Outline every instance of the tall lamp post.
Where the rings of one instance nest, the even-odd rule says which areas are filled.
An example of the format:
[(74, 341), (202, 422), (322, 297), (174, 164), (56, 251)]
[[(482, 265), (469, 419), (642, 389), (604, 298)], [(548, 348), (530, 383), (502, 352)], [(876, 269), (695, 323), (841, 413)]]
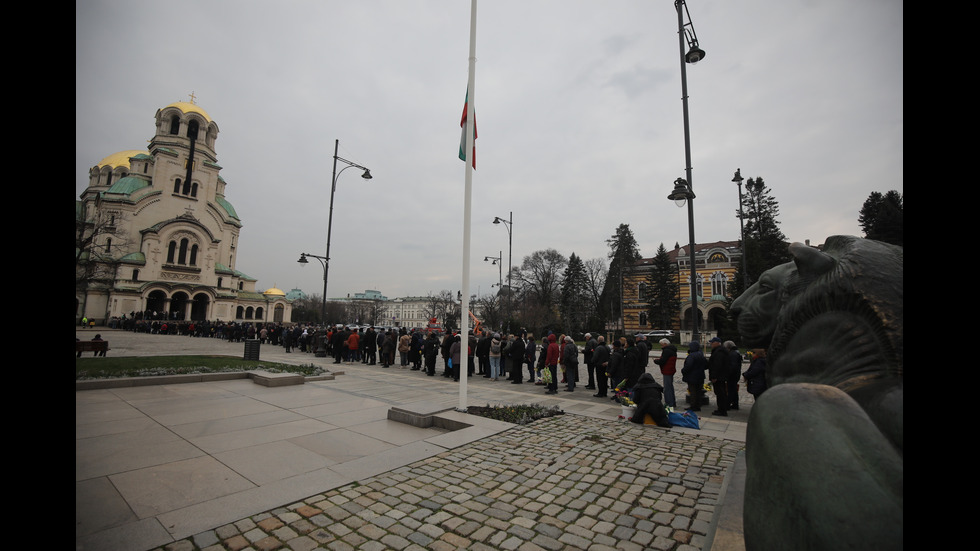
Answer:
[[(330, 253), (330, 249), (332, 226), (332, 218), (335, 192), (338, 179), (341, 173), (345, 170), (352, 167), (364, 170), (361, 178), (368, 179), (373, 179), (369, 169), (338, 156), (339, 146), (339, 139), (335, 139), (335, 152), (333, 158), (333, 168), (328, 220), (328, 230), (326, 244), (326, 255), (323, 257), (302, 253), (298, 261), (302, 266), (307, 263), (306, 257), (311, 257), (319, 259), (323, 267), (323, 294), (321, 310), (322, 323), (326, 323), (326, 307)], [(339, 160), (347, 165), (338, 172), (336, 167)]]
[(740, 174), (740, 167), (735, 172), (732, 182), (736, 183), (738, 187), (739, 207), (740, 230), (741, 250), (741, 262), (743, 285), (743, 290), (748, 287), (750, 280), (747, 267), (744, 226), (744, 219), (742, 193), (742, 185), (743, 179)]
[(485, 262), (492, 261), (492, 265), (498, 265), (498, 274), (499, 282), (498, 287), (502, 287), (502, 250), (497, 257), (487, 256), (484, 259)]
[(686, 172), (686, 179), (676, 178), (674, 190), (668, 197), (680, 206), (687, 202), (690, 245), (690, 282), (692, 329), (692, 341), (698, 340), (698, 325), (699, 311), (697, 306), (695, 245), (693, 200), (695, 196), (693, 188), (688, 101), (686, 63), (696, 63), (705, 57), (705, 52), (700, 48), (686, 4), (685, 0), (675, 0), (675, 7), (678, 18), (678, 26), (682, 95)]
[(511, 284), (512, 258), (512, 234), (513, 214), (510, 210), (508, 221), (499, 217), (495, 217), (492, 223), (495, 224), (504, 224), (508, 232), (509, 249), (508, 268), (508, 288), (507, 301), (508, 307), (507, 311), (508, 317), (508, 321), (507, 332), (510, 333), (510, 319), (512, 316), (511, 307), (512, 303), (511, 298), (512, 289)]

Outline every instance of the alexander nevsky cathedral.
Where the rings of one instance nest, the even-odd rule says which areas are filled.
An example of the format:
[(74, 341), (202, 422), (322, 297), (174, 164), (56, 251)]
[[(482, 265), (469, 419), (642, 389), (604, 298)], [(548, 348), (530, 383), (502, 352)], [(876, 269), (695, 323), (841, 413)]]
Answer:
[(107, 156), (89, 170), (89, 184), (76, 203), (76, 323), (83, 318), (100, 323), (131, 317), (191, 321), (290, 322), (291, 302), (280, 289), (255, 290), (256, 281), (235, 269), (242, 221), (226, 197), (226, 182), (221, 176), (215, 148), (219, 127), (206, 112), (192, 101), (174, 103), (155, 111), (155, 131), (146, 149), (123, 151)]

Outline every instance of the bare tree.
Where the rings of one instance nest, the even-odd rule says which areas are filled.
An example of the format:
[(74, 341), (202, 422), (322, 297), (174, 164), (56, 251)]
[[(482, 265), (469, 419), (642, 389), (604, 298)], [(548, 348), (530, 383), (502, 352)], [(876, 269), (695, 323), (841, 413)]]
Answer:
[(92, 286), (113, 286), (117, 277), (121, 258), (130, 252), (130, 241), (124, 237), (122, 232), (116, 232), (118, 226), (124, 223), (123, 214), (117, 211), (103, 208), (96, 201), (94, 210), (89, 213), (84, 204), (78, 204), (76, 211), (76, 288), (83, 289)]
[(594, 258), (585, 261), (584, 265), (586, 276), (586, 283), (588, 296), (591, 303), (591, 311), (599, 316), (597, 320), (591, 320), (590, 323), (600, 323), (598, 320), (602, 318), (600, 306), (602, 293), (608, 274), (608, 269), (603, 258)]

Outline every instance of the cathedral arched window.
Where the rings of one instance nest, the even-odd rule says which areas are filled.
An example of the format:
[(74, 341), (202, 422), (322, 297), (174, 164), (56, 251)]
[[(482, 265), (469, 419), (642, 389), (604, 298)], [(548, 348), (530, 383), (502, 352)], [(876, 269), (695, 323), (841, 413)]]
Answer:
[(111, 252), (111, 238), (110, 238), (106, 240), (105, 251), (107, 254)]
[(188, 239), (185, 238), (180, 241), (178, 257), (178, 264), (185, 265), (187, 260), (188, 244), (189, 244)]
[(171, 119), (170, 131), (168, 132), (172, 135), (179, 135), (180, 120), (178, 116), (174, 115)]
[(177, 178), (175, 181), (173, 193), (180, 193), (181, 189), (181, 186), (182, 182), (180, 178)]
[(191, 120), (188, 125), (187, 137), (193, 140), (197, 140), (198, 136), (198, 132), (199, 126), (198, 122), (195, 120)]
[(186, 195), (190, 195), (191, 183), (190, 181), (185, 181), (183, 185), (182, 192), (182, 194)]
[(196, 258), (198, 250), (198, 246), (199, 245), (195, 244), (191, 246), (190, 251), (190, 260), (189, 264), (192, 266), (196, 266)]
[(176, 242), (172, 240), (169, 244), (168, 249), (167, 263), (171, 264), (174, 263), (175, 258), (176, 246)]
[(139, 270), (135, 268), (132, 272), (132, 274), (131, 281), (135, 282), (138, 281), (139, 277)]
[(197, 195), (198, 185), (197, 183), (193, 183), (191, 187), (190, 196), (196, 198)]

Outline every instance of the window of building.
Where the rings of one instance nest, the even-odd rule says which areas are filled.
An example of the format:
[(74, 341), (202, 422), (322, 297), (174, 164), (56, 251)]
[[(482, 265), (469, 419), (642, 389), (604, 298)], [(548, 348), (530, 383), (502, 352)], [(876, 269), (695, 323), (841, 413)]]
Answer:
[(174, 263), (175, 258), (176, 246), (176, 241), (171, 241), (168, 246), (167, 263), (171, 264)]
[(180, 193), (182, 184), (182, 180), (178, 177), (175, 181), (173, 193), (178, 194)]
[(727, 292), (727, 285), (728, 277), (722, 272), (715, 272), (711, 277), (711, 292), (712, 296), (725, 296)]
[(188, 245), (189, 243), (188, 239), (185, 238), (180, 241), (179, 247), (178, 258), (178, 264), (184, 265), (187, 263), (187, 259)]
[(178, 116), (174, 115), (171, 119), (170, 129), (169, 133), (172, 135), (179, 135), (180, 120)]
[(132, 272), (131, 281), (135, 282), (138, 281), (139, 277), (139, 270), (135, 268)]

